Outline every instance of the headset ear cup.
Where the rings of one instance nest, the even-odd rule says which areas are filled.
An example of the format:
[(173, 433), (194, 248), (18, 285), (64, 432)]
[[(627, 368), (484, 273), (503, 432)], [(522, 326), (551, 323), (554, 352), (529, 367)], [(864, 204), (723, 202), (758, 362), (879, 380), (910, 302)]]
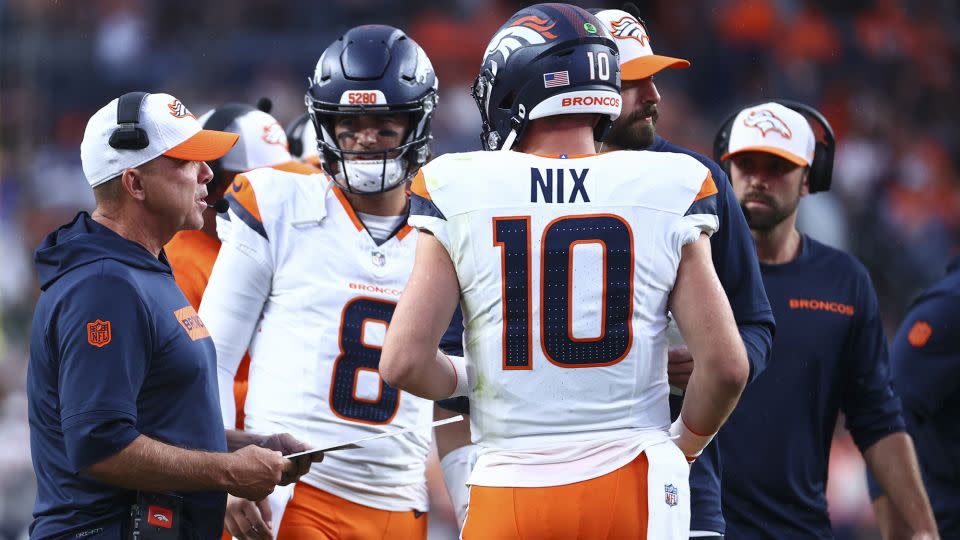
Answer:
[(825, 145), (818, 141), (815, 146), (814, 158), (809, 171), (809, 191), (811, 194), (829, 189), (829, 178), (825, 178), (825, 167), (827, 159)]

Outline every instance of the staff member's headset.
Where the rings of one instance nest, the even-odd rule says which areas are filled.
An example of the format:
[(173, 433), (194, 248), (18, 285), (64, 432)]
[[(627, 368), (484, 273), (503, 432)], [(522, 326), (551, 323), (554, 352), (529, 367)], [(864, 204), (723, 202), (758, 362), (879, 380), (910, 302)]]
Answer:
[[(808, 177), (810, 193), (830, 190), (831, 185), (835, 152), (835, 136), (832, 128), (824, 116), (818, 111), (812, 107), (803, 103), (790, 100), (767, 100), (762, 103), (775, 102), (799, 113), (819, 125), (821, 134), (816, 140), (813, 161), (810, 166)], [(732, 124), (740, 112), (749, 107), (743, 107), (730, 114), (722, 124), (714, 140), (713, 149), (714, 159), (730, 177), (729, 163), (721, 161), (721, 157), (728, 151)], [(814, 130), (815, 137), (817, 137), (816, 130)]]

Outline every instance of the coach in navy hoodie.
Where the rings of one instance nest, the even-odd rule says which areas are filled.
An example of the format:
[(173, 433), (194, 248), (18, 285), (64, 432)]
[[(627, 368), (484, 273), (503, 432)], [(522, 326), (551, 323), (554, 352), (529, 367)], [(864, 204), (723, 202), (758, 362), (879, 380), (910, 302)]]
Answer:
[(765, 288), (778, 323), (771, 359), (765, 372), (746, 389), (737, 407), (719, 433), (722, 467), (723, 507), (730, 539), (832, 539), (825, 494), (828, 460), (834, 430), (840, 411), (867, 464), (889, 491), (894, 505), (908, 518), (915, 539), (933, 540), (937, 535), (930, 506), (919, 477), (916, 457), (904, 427), (900, 403), (891, 390), (887, 353), (875, 292), (865, 268), (849, 255), (800, 234), (795, 227), (799, 199), (811, 189), (826, 189), (826, 176), (810, 177), (812, 170), (824, 170), (814, 161), (816, 138), (805, 116), (778, 103), (767, 103), (742, 110), (732, 121), (724, 160), (731, 161), (730, 179), (746, 215), (755, 241)]
[[(219, 408), (214, 347), (204, 325), (176, 285), (162, 247), (179, 229), (198, 229), (202, 223), (206, 186), (213, 173), (203, 160), (220, 157), (237, 141), (237, 135), (203, 130), (184, 105), (170, 95), (134, 93), (106, 105), (89, 120), (81, 147), (82, 164), (98, 204), (92, 216), (83, 211), (71, 222), (50, 234), (36, 252), (36, 267), (42, 290), (33, 318), (27, 387), (28, 393), (31, 452), (39, 486), (30, 538), (121, 538), (130, 535), (129, 514), (138, 492), (174, 492), (149, 507), (143, 526), (178, 530), (178, 538), (217, 539), (223, 526), (226, 491), (256, 500), (268, 495), (276, 484), (305, 472), (309, 464), (291, 463), (273, 450), (250, 445), (230, 454)], [(234, 437), (235, 447), (267, 441), (263, 437)]]

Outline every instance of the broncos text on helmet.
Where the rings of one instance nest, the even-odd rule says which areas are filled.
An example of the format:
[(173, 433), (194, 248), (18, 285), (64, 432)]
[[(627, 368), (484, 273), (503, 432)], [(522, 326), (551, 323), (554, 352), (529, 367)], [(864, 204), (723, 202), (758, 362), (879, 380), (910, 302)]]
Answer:
[(509, 150), (514, 143), (522, 138), (529, 120), (557, 115), (590, 113), (602, 115), (596, 130), (596, 140), (602, 141), (612, 122), (619, 116), (621, 107), (619, 59), (617, 47), (599, 21), (586, 10), (567, 4), (538, 4), (518, 11), (494, 35), (485, 51), (480, 73), (473, 86), (473, 93), (483, 120), (481, 143), (486, 150)]
[[(428, 159), (430, 135), (430, 122), (438, 100), (438, 80), (430, 61), (421, 47), (399, 29), (384, 25), (363, 25), (351, 29), (329, 46), (320, 57), (305, 97), (307, 108), (317, 133), (322, 166), (344, 190), (356, 193), (378, 193), (395, 188), (411, 178)], [(374, 151), (347, 151), (340, 148), (334, 134), (334, 122), (340, 116), (393, 115), (403, 113), (410, 114), (410, 126), (403, 142), (394, 148)]]

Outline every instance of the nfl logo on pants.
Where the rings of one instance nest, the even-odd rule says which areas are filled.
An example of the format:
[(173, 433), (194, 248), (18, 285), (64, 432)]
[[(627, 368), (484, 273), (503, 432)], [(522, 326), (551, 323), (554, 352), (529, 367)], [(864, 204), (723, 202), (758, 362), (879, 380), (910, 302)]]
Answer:
[(667, 505), (672, 507), (677, 505), (679, 500), (678, 493), (678, 489), (672, 484), (667, 484), (664, 486), (665, 494), (665, 501)]

